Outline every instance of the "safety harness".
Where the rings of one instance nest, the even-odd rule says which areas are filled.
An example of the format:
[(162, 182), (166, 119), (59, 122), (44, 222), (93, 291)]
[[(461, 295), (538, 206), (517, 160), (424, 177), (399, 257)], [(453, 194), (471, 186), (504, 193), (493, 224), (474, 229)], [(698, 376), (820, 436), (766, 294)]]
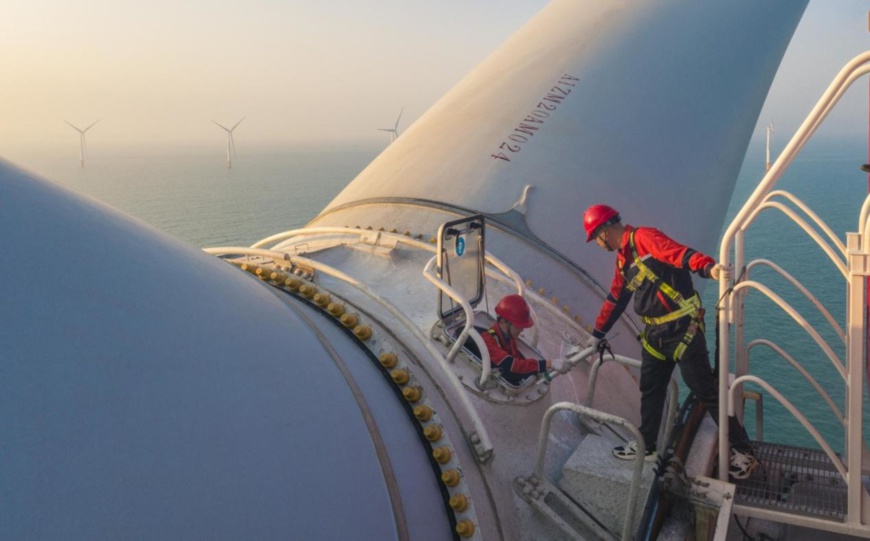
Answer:
[[(629, 245), (633, 259), (638, 271), (626, 286), (629, 291), (634, 292), (647, 280), (656, 288), (669, 298), (679, 307), (675, 310), (661, 317), (651, 317), (641, 316), (642, 321), (648, 325), (657, 325), (667, 323), (686, 316), (692, 316), (687, 331), (674, 351), (674, 360), (679, 362), (700, 327), (703, 333), (703, 311), (700, 298), (696, 291), (690, 299), (684, 299), (682, 295), (668, 284), (663, 281), (648, 267), (638, 255), (634, 238), (635, 231), (632, 230), (629, 237)], [(646, 333), (641, 333), (641, 341), (644, 349), (651, 355), (660, 360), (666, 360), (667, 356), (654, 348), (646, 339)]]

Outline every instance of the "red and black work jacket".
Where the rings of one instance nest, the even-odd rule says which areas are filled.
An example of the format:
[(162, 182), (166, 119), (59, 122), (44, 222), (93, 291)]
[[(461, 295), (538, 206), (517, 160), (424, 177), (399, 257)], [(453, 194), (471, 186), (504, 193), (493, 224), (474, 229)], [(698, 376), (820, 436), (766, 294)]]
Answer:
[[(610, 291), (597, 317), (593, 337), (603, 338), (622, 314), (634, 293), (634, 306), (637, 315), (654, 318), (664, 316), (679, 308), (674, 301), (666, 296), (655, 282), (644, 280), (635, 292), (626, 287), (638, 273), (632, 253), (630, 237), (634, 230), (634, 247), (639, 259), (662, 281), (669, 285), (687, 300), (695, 294), (691, 271), (704, 278), (710, 278), (710, 273), (716, 262), (713, 258), (676, 242), (657, 229), (645, 227), (634, 228), (626, 224), (617, 255), (616, 267)], [(666, 324), (670, 335), (674, 336), (686, 330), (691, 318), (687, 316)]]
[(503, 376), (510, 380), (546, 371), (546, 360), (540, 360), (523, 358), (518, 349), (517, 341), (502, 331), (497, 322), (488, 331), (481, 334), (490, 356), (492, 366), (499, 368)]

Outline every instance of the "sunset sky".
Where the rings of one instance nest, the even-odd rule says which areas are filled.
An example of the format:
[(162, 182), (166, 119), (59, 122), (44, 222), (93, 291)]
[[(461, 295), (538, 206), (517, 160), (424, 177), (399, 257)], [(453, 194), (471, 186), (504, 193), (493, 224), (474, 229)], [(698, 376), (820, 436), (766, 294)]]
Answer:
[[(5, 0), (0, 26), (0, 157), (33, 147), (50, 148), (78, 144), (78, 135), (63, 119), (82, 127), (102, 119), (87, 136), (91, 152), (120, 147), (222, 144), (226, 135), (210, 121), (230, 125), (247, 116), (236, 132), (236, 145), (388, 141), (389, 135), (376, 129), (392, 126), (402, 107), (401, 132), (477, 64), (548, 2), (544, 0), (407, 2), (396, 0), (335, 0), (328, 2), (256, 0), (242, 3), (154, 0), (147, 2), (92, 0)], [(866, 0), (811, 0), (777, 77), (757, 129), (773, 120), (781, 137), (791, 134), (844, 63), (870, 46)], [(826, 133), (867, 133), (867, 83), (865, 78), (825, 129)]]

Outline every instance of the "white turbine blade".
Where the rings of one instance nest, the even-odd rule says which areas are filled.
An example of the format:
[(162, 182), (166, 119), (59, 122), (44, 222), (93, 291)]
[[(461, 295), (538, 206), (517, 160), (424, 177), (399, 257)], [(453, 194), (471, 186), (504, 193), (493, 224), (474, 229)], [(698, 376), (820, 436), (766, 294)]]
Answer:
[(397, 130), (398, 128), (399, 122), (401, 118), (403, 111), (403, 107), (402, 107), (399, 114), (395, 124), (394, 129)]
[(228, 132), (230, 132), (230, 129), (227, 128), (219, 123), (215, 122), (217, 121), (212, 120), (212, 122), (219, 126), (221, 128)]
[(82, 130), (76, 126), (69, 122), (64, 119), (63, 121), (76, 130), (81, 133), (82, 133)]
[(81, 131), (86, 132), (90, 129), (90, 128), (97, 124), (101, 119), (98, 119), (98, 120), (94, 122), (86, 128), (83, 130)]
[(234, 125), (233, 126), (230, 131), (234, 130), (246, 117), (247, 116), (243, 117)]

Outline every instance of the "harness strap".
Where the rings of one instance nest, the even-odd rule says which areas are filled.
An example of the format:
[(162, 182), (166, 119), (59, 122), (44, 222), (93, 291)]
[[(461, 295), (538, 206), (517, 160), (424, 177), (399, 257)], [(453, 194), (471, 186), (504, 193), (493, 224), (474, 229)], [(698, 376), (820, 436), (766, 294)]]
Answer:
[(693, 297), (685, 301), (686, 305), (678, 309), (663, 316), (657, 317), (652, 317), (642, 316), (641, 318), (644, 323), (654, 325), (666, 323), (678, 319), (687, 315), (694, 315), (700, 311), (701, 307), (701, 302), (699, 297), (696, 293)]
[[(700, 315), (702, 310), (700, 297), (696, 292), (690, 299), (684, 299), (682, 295), (672, 287), (660, 279), (638, 255), (634, 238), (636, 230), (632, 230), (629, 237), (629, 245), (635, 265), (638, 271), (626, 287), (634, 293), (647, 279), (654, 284), (652, 285), (677, 304), (679, 308), (663, 316), (655, 317), (641, 316), (642, 321), (648, 325), (658, 325), (679, 319), (686, 316), (691, 316), (691, 320), (687, 331), (674, 351), (674, 360), (679, 361), (697, 333), (699, 326), (702, 326)], [(667, 360), (666, 356), (654, 348), (646, 339), (645, 332), (641, 336), (642, 347), (651, 355), (660, 360)]]

